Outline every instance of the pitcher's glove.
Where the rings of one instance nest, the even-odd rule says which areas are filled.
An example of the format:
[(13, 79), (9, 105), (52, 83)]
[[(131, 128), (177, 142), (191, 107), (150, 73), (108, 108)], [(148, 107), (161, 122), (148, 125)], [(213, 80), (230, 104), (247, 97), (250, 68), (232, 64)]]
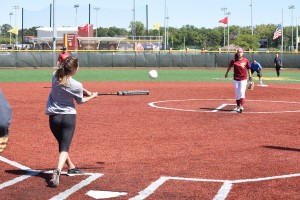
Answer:
[(252, 77), (249, 77), (249, 79), (247, 85), (247, 89), (252, 90), (253, 90), (254, 86), (254, 81), (253, 83)]
[(0, 137), (0, 153), (2, 153), (7, 146), (8, 144), (8, 136), (3, 136), (5, 137)]

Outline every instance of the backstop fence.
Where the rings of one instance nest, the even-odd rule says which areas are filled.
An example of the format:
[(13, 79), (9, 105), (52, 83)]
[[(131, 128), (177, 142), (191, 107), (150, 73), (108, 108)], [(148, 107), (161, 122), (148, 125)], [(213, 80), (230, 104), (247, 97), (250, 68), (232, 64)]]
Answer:
[[(229, 53), (225, 52), (214, 52), (174, 51), (151, 51), (147, 52), (145, 51), (141, 52), (135, 51), (126, 52), (110, 51), (78, 51), (74, 52), (71, 52), (73, 56), (78, 57), (80, 62), (80, 67), (158, 67), (156, 68), (165, 67), (177, 67), (181, 68), (190, 67), (206, 67), (210, 68), (217, 67), (227, 67), (230, 61), (234, 56), (233, 52)], [(0, 67), (10, 68), (16, 68), (31, 67), (36, 68), (53, 67), (60, 52), (44, 51), (0, 51)], [(274, 63), (275, 53), (265, 53), (245, 52), (244, 56), (248, 58), (251, 61), (255, 60), (261, 63), (264, 68), (274, 68)], [(283, 66), (286, 68), (300, 68), (300, 54), (294, 53), (278, 53), (283, 61)]]

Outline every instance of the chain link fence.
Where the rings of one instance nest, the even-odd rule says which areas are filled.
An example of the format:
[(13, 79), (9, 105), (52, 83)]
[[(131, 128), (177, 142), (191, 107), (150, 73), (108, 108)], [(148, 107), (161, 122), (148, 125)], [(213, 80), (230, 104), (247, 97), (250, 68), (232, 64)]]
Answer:
[[(79, 51), (75, 52), (71, 52), (73, 56), (78, 57), (80, 62), (80, 67), (159, 67), (178, 67), (182, 68), (189, 67), (206, 67), (210, 68), (219, 67), (227, 67), (230, 61), (234, 57), (234, 53), (215, 52), (181, 51), (148, 51), (138, 52), (132, 51), (128, 52), (106, 51)], [(13, 67), (11, 68), (20, 67), (31, 67), (36, 68), (53, 67), (60, 52), (44, 51), (0, 51), (0, 67)], [(274, 60), (276, 53), (253, 53), (245, 52), (244, 56), (251, 61), (255, 60), (261, 63), (264, 68), (274, 68)], [(279, 54), (283, 62), (283, 66), (286, 68), (300, 68), (300, 54)]]

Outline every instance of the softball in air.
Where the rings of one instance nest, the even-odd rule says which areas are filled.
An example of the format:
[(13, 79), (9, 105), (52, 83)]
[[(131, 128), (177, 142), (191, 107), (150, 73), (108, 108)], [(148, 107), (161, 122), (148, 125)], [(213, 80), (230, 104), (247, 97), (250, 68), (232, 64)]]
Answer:
[(154, 79), (156, 79), (158, 76), (158, 72), (155, 70), (150, 70), (148, 74), (149, 74), (149, 78)]

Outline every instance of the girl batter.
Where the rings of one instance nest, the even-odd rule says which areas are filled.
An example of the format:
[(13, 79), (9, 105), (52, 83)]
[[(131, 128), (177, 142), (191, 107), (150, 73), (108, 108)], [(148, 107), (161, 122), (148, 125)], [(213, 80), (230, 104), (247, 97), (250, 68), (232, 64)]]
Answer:
[(57, 169), (53, 170), (52, 178), (49, 183), (49, 187), (57, 187), (59, 183), (59, 177), (62, 169), (65, 163), (67, 164), (68, 168), (68, 174), (74, 174), (82, 173), (72, 162), (68, 152), (74, 134), (76, 122), (76, 111), (75, 107), (74, 100), (79, 104), (84, 103), (98, 96), (97, 92), (93, 93), (84, 89), (81, 83), (73, 79), (72, 76), (75, 75), (79, 68), (78, 59), (72, 57), (68, 57), (64, 63), (61, 68), (57, 69), (52, 78), (52, 88), (48, 98), (46, 109), (46, 114), (49, 115), (49, 120), (50, 128), (59, 145), (59, 157), (58, 162)]

